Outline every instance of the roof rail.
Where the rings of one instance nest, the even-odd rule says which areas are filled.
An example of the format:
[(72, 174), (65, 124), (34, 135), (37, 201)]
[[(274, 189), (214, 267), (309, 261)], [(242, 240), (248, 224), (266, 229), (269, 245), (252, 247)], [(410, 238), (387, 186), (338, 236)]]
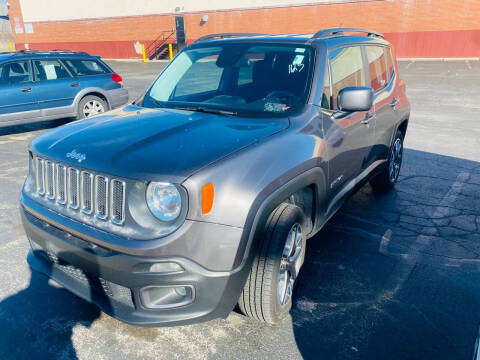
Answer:
[(218, 33), (216, 34), (212, 34), (203, 36), (197, 39), (195, 42), (199, 42), (217, 39), (217, 38), (220, 39), (236, 37), (244, 37), (255, 36), (268, 35), (270, 34), (260, 33)]
[(47, 51), (45, 52), (60, 53), (76, 54), (80, 54), (82, 55), (87, 54), (87, 55), (89, 54), (83, 51), (79, 51), (64, 49), (55, 49), (53, 50)]
[(17, 50), (11, 53), (14, 55), (20, 55), (24, 54), (37, 53), (41, 51), (37, 50), (34, 50), (24, 49), (20, 49), (22, 50)]
[(45, 50), (31, 49), (33, 50), (27, 49), (23, 49), (13, 52), (10, 53), (14, 55), (19, 55), (37, 53), (42, 53), (46, 54), (53, 53), (76, 54), (85, 55), (89, 55), (88, 53), (80, 51), (68, 50), (61, 50), (57, 49), (51, 50)]
[(336, 28), (329, 28), (321, 30), (317, 32), (312, 36), (311, 40), (318, 39), (323, 39), (336, 36), (340, 36), (344, 35), (344, 31), (353, 32), (357, 32), (366, 33), (368, 37), (369, 36), (375, 37), (384, 38), (384, 35), (380, 33), (373, 31), (365, 29), (359, 28), (347, 28), (340, 27)]

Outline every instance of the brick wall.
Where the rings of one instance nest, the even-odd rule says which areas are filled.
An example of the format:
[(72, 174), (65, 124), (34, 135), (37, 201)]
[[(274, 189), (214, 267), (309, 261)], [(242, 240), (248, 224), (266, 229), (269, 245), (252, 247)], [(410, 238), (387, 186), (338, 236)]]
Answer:
[[(232, 10), (189, 13), (184, 13), (187, 37), (190, 42), (202, 35), (217, 32), (266, 32), (270, 33), (313, 32), (321, 28), (340, 26), (363, 27), (385, 33), (387, 39), (393, 43), (398, 57), (480, 57), (480, 0), (379, 0), (375, 1), (339, 3), (243, 10)], [(138, 41), (147, 45), (157, 37), (160, 31), (174, 28), (174, 14), (156, 15), (33, 23), (34, 34), (14, 34), (17, 48), (21, 48), (27, 43), (31, 49), (71, 48), (77, 50), (82, 50), (108, 57), (141, 57), (135, 50), (134, 44)], [(19, 0), (9, 0), (12, 28), (15, 28), (14, 17), (23, 27), (23, 20)], [(202, 24), (201, 19), (204, 14), (210, 15), (208, 21)]]

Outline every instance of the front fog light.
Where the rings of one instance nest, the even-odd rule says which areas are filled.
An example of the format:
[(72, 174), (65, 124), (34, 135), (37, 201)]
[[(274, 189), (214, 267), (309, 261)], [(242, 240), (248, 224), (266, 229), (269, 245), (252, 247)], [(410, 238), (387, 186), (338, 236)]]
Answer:
[(141, 289), (139, 294), (143, 307), (151, 309), (162, 309), (173, 308), (187, 305), (193, 302), (195, 297), (195, 291), (193, 285), (172, 285), (170, 286), (148, 286)]
[(146, 193), (146, 198), (148, 206), (153, 215), (162, 221), (169, 222), (177, 219), (181, 211), (181, 196), (175, 185), (168, 183), (163, 183), (153, 182), (148, 185)]

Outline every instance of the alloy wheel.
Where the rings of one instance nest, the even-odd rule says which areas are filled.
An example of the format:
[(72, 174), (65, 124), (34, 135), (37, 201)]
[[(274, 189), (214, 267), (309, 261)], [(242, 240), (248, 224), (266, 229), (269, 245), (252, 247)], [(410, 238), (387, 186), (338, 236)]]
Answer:
[(95, 100), (90, 100), (84, 105), (83, 109), (83, 113), (85, 117), (89, 117), (97, 114), (105, 112), (105, 108), (104, 107), (99, 101)]
[(402, 160), (403, 148), (401, 139), (397, 138), (392, 148), (391, 156), (390, 160), (389, 169), (389, 178), (391, 182), (391, 183), (395, 183), (397, 181), (399, 174), (401, 166)]
[(277, 299), (279, 304), (283, 307), (287, 305), (292, 296), (295, 282), (297, 278), (302, 265), (303, 265), (303, 233), (301, 225), (299, 223), (295, 223), (291, 228), (287, 236), (287, 239), (283, 250), (277, 282)]

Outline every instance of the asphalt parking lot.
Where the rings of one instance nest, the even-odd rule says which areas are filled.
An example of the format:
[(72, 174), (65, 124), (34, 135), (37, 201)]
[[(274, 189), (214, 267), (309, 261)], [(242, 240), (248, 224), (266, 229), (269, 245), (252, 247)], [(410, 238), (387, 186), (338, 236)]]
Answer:
[[(0, 129), (0, 359), (46, 358), (71, 359), (194, 359), (267, 359), (471, 359), (480, 323), (480, 84), (480, 61), (401, 61), (400, 68), (412, 106), (412, 113), (405, 143), (404, 161), (399, 182), (394, 191), (384, 195), (373, 194), (368, 184), (350, 199), (322, 231), (308, 243), (307, 256), (290, 317), (278, 328), (261, 325), (234, 312), (227, 318), (196, 325), (168, 328), (138, 328), (124, 324), (102, 313), (98, 309), (51, 283), (45, 277), (31, 272), (26, 262), (28, 244), (21, 225), (18, 207), (18, 198), (27, 170), (27, 144), (35, 135), (66, 122), (62, 120)], [(133, 100), (149, 84), (164, 63), (111, 62), (112, 67), (122, 75)]]

